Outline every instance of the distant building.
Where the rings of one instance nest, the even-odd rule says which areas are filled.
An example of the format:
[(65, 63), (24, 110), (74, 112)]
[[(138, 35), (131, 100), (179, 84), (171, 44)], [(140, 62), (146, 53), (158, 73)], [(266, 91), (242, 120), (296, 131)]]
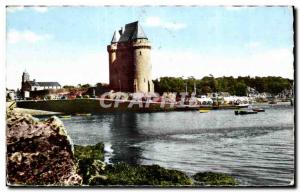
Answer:
[(247, 96), (252, 97), (256, 97), (260, 94), (255, 88), (247, 87)]
[(114, 91), (131, 92), (154, 92), (154, 86), (151, 75), (152, 68), (150, 60), (150, 54), (151, 46), (149, 41), (142, 28), (137, 21), (125, 25), (125, 28), (122, 27), (119, 31), (115, 31), (110, 45), (107, 46), (107, 50), (109, 54), (109, 78), (110, 86)]
[[(52, 89), (60, 89), (61, 87), (61, 85), (57, 82), (36, 82), (35, 79), (31, 81), (30, 78), (29, 73), (28, 73), (25, 71), (22, 76), (22, 81), (21, 92), (24, 93), (30, 92), (33, 91), (47, 90)], [(28, 94), (27, 95), (28, 97)]]
[(276, 96), (283, 99), (285, 99), (292, 98), (293, 96), (293, 89), (292, 88), (290, 89), (285, 89), (280, 93)]
[(226, 97), (230, 97), (230, 93), (228, 92), (220, 92), (219, 91), (218, 96)]

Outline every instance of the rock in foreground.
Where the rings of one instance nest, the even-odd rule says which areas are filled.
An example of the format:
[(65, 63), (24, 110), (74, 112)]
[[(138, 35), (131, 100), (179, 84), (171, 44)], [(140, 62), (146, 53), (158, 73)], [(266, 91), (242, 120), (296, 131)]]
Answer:
[(17, 113), (13, 111), (7, 111), (7, 126), (6, 130), (7, 140), (7, 184), (11, 186), (26, 185), (76, 185), (82, 183), (82, 179), (76, 172), (75, 160), (73, 155), (71, 141), (66, 132), (61, 121), (57, 117), (52, 117), (46, 121), (40, 121), (34, 118), (30, 115)]

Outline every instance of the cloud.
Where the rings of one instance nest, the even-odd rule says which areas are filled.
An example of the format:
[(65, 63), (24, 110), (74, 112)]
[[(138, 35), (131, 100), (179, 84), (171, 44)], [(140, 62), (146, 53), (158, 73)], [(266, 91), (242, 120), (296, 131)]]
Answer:
[(184, 23), (171, 22), (163, 21), (158, 17), (147, 17), (145, 21), (145, 25), (151, 27), (160, 27), (172, 30), (177, 30), (182, 29), (186, 27), (186, 24)]
[[(23, 6), (9, 6), (11, 7), (7, 7), (7, 12), (12, 13), (14, 13), (20, 11), (22, 11), (26, 8)], [(25, 7), (27, 8), (31, 8), (29, 9), (36, 11), (34, 12), (44, 13), (48, 11), (48, 7), (42, 6), (35, 6), (33, 7)]]
[(14, 30), (10, 30), (7, 35), (7, 42), (11, 44), (14, 44), (20, 42), (25, 42), (34, 43), (40, 41), (46, 40), (51, 38), (52, 36), (48, 34), (40, 35), (42, 34), (37, 34), (33, 32), (28, 30), (23, 31), (19, 31), (12, 29)]

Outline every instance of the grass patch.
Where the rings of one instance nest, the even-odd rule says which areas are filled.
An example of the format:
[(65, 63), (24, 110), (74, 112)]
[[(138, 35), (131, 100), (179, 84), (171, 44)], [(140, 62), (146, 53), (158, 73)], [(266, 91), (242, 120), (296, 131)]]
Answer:
[(209, 185), (226, 186), (231, 186), (236, 185), (238, 184), (236, 180), (231, 176), (227, 174), (223, 173), (206, 172), (202, 172), (194, 175), (193, 177), (197, 182), (197, 184), (204, 185)]
[(95, 177), (90, 180), (90, 185), (127, 185), (132, 186), (136, 185), (140, 186), (144, 185), (155, 186), (173, 186), (190, 185), (192, 184), (192, 180), (182, 172), (175, 170), (171, 170), (163, 168), (157, 165), (131, 165), (123, 163), (119, 163), (112, 166), (107, 166), (104, 172), (105, 177), (101, 176)]
[(92, 159), (97, 159), (103, 161), (104, 161), (104, 145), (103, 143), (99, 143), (95, 145), (79, 146), (81, 145), (74, 145), (74, 154), (76, 158), (81, 160)]

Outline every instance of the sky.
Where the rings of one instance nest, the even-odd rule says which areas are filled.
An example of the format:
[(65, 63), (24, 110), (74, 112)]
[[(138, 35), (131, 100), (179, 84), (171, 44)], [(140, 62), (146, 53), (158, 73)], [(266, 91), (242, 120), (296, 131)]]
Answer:
[(279, 76), (292, 79), (294, 74), (293, 63), (293, 11), (291, 7), (174, 7), (159, 6), (155, 7), (148, 6), (136, 7), (71, 7), (61, 7), (7, 7), (6, 15), (6, 87), (15, 89), (21, 87), (21, 77), (24, 69), (30, 74), (30, 78), (39, 81), (58, 81), (61, 85), (94, 84), (100, 82), (109, 83), (109, 73), (107, 46), (110, 42), (114, 31), (128, 23), (139, 21), (152, 45), (151, 58), (153, 79), (166, 76), (202, 78), (211, 74), (215, 77), (226, 76)]

